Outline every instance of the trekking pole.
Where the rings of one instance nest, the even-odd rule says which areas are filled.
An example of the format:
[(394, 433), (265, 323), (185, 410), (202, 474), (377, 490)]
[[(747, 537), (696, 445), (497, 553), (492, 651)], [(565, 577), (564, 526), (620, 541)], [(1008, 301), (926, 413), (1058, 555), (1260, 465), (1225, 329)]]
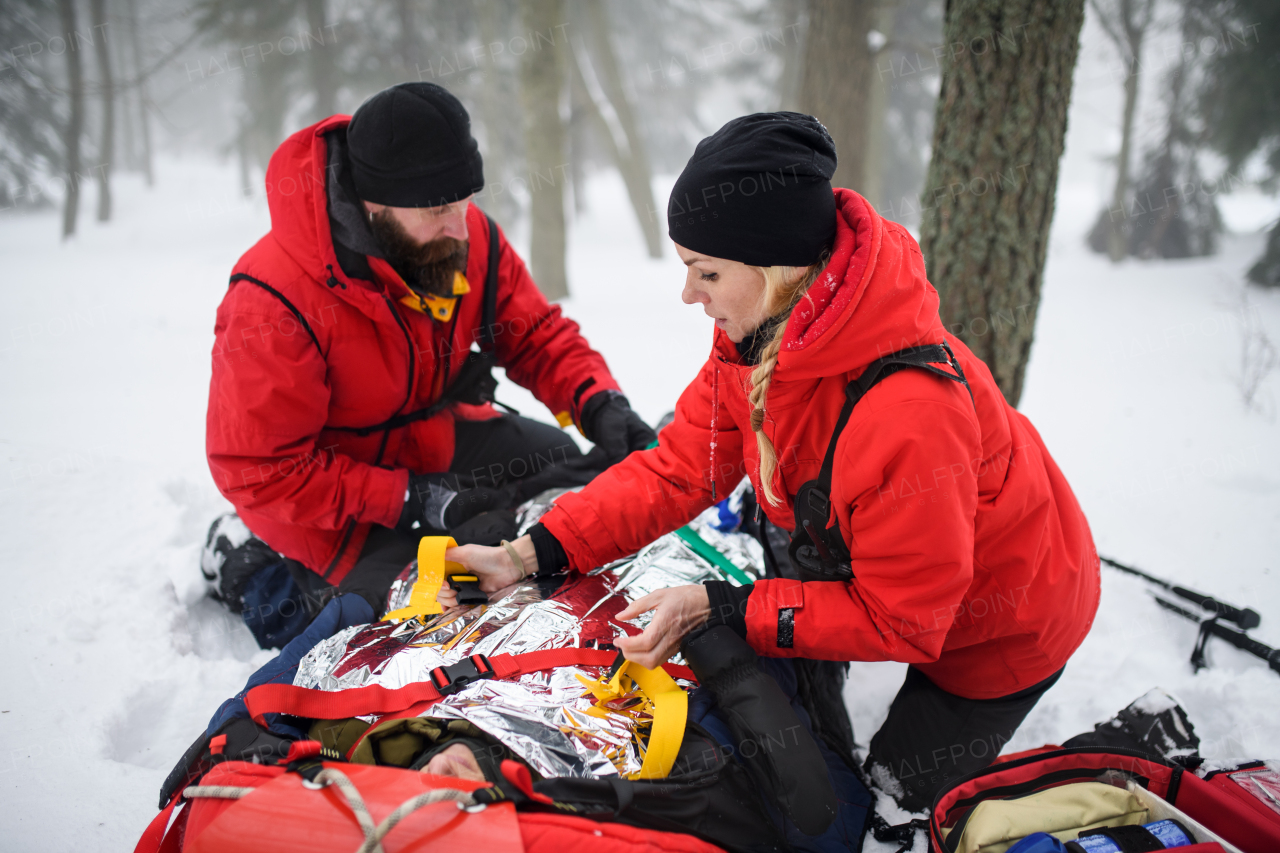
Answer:
[(1104, 556), (1100, 556), (1100, 560), (1110, 566), (1124, 572), (1144, 579), (1181, 598), (1195, 604), (1219, 617), (1234, 623), (1242, 629), (1247, 630), (1258, 627), (1261, 619), (1260, 614), (1249, 608), (1238, 608), (1204, 594), (1179, 586), (1130, 566), (1123, 564)]
[(1275, 649), (1217, 621), (1221, 617), (1215, 616), (1203, 619), (1198, 615), (1162, 598), (1154, 594), (1155, 601), (1164, 608), (1199, 624), (1200, 629), (1196, 644), (1191, 656), (1191, 663), (1197, 671), (1208, 666), (1204, 653), (1208, 638), (1211, 634), (1225, 640), (1232, 645), (1267, 662), (1268, 667), (1280, 674), (1280, 649)]

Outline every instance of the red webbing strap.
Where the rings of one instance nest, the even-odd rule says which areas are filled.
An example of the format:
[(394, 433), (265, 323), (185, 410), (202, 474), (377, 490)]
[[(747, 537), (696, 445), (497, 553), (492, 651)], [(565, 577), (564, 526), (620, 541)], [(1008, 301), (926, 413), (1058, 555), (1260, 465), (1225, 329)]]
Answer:
[[(398, 712), (420, 703), (433, 703), (443, 696), (430, 680), (392, 689), (375, 685), (336, 691), (327, 691), (298, 687), (288, 684), (266, 684), (251, 689), (244, 700), (252, 718), (259, 725), (266, 726), (265, 715), (269, 713), (283, 713), (307, 719), (338, 720), (375, 714), (383, 715)], [(489, 659), (496, 679), (504, 679), (561, 666), (585, 665), (608, 666), (615, 660), (617, 653), (598, 649), (564, 648), (513, 655), (500, 655)], [(663, 668), (673, 677), (696, 681), (691, 670), (683, 666), (664, 664)]]
[(181, 826), (177, 824), (184, 823), (189, 810), (183, 809), (173, 827), (169, 827), (170, 819), (176, 807), (182, 804), (181, 792), (176, 792), (171, 798), (167, 806), (156, 815), (138, 841), (134, 853), (179, 853), (180, 847)]
[(400, 710), (418, 702), (439, 700), (442, 696), (434, 684), (428, 681), (415, 683), (396, 689), (373, 685), (345, 690), (329, 691), (297, 687), (289, 684), (266, 684), (251, 689), (244, 700), (254, 722), (265, 727), (265, 713), (283, 713), (307, 719), (338, 720), (372, 714), (384, 714)]

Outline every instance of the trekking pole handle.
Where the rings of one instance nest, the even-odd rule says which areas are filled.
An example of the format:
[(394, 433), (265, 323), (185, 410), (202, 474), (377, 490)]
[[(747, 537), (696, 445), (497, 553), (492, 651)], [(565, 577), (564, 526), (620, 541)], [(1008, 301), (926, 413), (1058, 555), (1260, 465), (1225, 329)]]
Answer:
[(1218, 623), (1211, 623), (1204, 623), (1208, 632), (1228, 642), (1238, 648), (1265, 660), (1271, 669), (1280, 674), (1280, 649), (1275, 649), (1248, 636), (1241, 632)]
[(1210, 596), (1179, 586), (1173, 586), (1170, 591), (1184, 599), (1190, 601), (1222, 618), (1234, 623), (1242, 629), (1247, 630), (1258, 627), (1261, 621), (1260, 614), (1249, 608), (1242, 609), (1222, 602)]

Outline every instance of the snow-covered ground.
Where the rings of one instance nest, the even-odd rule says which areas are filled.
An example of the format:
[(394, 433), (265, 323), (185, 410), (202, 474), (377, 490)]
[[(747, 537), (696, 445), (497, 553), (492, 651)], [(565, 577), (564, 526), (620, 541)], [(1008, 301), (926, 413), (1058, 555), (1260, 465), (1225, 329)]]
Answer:
[[(7, 850), (128, 850), (153, 813), (161, 780), (219, 703), (267, 658), (238, 621), (204, 599), (196, 558), (207, 524), (224, 506), (205, 467), (203, 434), (213, 317), (233, 262), (269, 225), (263, 200), (241, 200), (232, 168), (192, 159), (162, 161), (157, 188), (148, 192), (130, 175), (118, 181), (116, 220), (106, 227), (91, 221), (92, 193), (76, 240), (60, 244), (56, 213), (0, 218), (0, 250), (6, 274), (0, 299), (0, 635), (0, 846)], [(1219, 256), (1201, 261), (1110, 264), (1080, 247), (1098, 196), (1063, 185), (1023, 407), (1039, 429), (1087, 510), (1100, 551), (1263, 612), (1258, 639), (1280, 646), (1280, 378), (1268, 377), (1254, 409), (1245, 408), (1240, 390), (1242, 271), (1261, 249), (1260, 236), (1227, 236)], [(1193, 675), (1187, 663), (1195, 627), (1162, 615), (1138, 582), (1105, 569), (1103, 604), (1091, 636), (1008, 749), (1060, 741), (1106, 717), (1155, 685), (1180, 697), (1198, 728), (1206, 756), (1280, 757), (1280, 676), (1215, 640), (1212, 669)], [(590, 184), (590, 213), (573, 226), (570, 265), (573, 296), (564, 306), (605, 356), (639, 411), (652, 422), (669, 409), (706, 354), (711, 328), (700, 310), (679, 304), (684, 270), (670, 250), (661, 261), (647, 261), (619, 181), (605, 175)], [(883, 718), (905, 667), (855, 663), (846, 694), (857, 734), (864, 743)], [(1249, 295), (1252, 322), (1280, 342), (1280, 292)], [(504, 383), (500, 398), (531, 414), (545, 411), (525, 392)]]

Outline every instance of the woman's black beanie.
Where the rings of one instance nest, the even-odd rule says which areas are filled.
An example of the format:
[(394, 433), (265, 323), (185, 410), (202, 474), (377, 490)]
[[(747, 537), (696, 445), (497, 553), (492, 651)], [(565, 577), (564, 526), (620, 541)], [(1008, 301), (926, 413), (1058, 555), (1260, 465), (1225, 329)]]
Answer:
[(835, 204), (830, 180), (837, 166), (833, 140), (820, 122), (812, 116), (791, 112), (759, 113), (734, 119), (698, 144), (693, 155), (673, 187), (668, 206), (669, 237), (680, 246), (703, 254), (758, 266), (805, 266), (813, 263), (833, 241), (836, 227)]
[(441, 86), (426, 82), (409, 82), (390, 87), (366, 100), (354, 114), (347, 128), (348, 149), (356, 192), (362, 200), (397, 207), (434, 207), (460, 200), (484, 188), (482, 161), (476, 140), (471, 136), (469, 115), (459, 100)]

